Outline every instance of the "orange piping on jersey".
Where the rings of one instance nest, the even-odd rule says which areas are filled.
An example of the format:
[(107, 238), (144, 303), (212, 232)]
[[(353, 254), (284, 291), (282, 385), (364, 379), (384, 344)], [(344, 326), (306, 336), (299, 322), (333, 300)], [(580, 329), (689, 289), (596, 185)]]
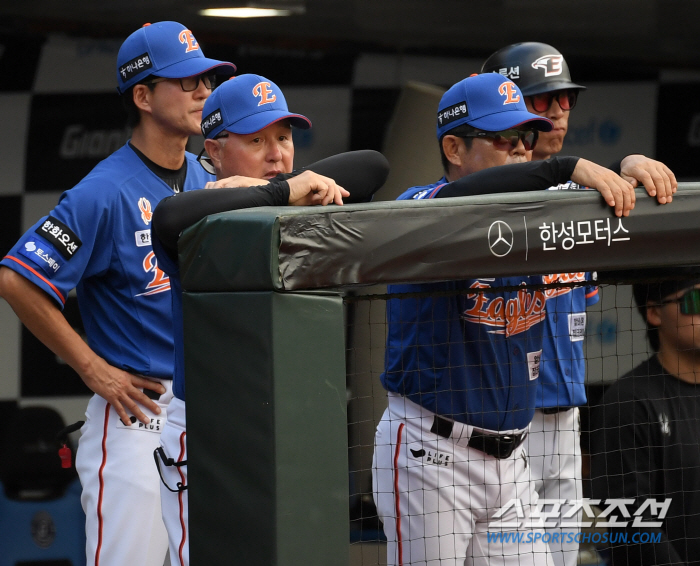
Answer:
[(47, 284), (57, 295), (64, 305), (66, 303), (65, 299), (58, 289), (49, 281), (34, 269), (15, 257), (7, 255), (2, 259), (8, 259), (14, 261), (25, 268), (31, 272)]
[(585, 298), (588, 299), (598, 294), (598, 290), (597, 286), (594, 290), (587, 294), (586, 294)]

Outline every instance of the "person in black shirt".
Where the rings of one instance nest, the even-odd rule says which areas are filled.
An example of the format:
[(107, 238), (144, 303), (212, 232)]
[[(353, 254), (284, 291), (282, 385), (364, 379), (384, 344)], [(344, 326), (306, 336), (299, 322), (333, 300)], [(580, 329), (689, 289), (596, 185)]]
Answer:
[[(655, 270), (656, 274), (667, 278), (658, 284), (634, 284), (634, 296), (640, 311), (647, 323), (648, 337), (656, 354), (621, 378), (606, 391), (600, 404), (592, 413), (591, 453), (592, 495), (595, 499), (627, 499), (635, 502), (627, 507), (632, 517), (619, 517), (617, 521), (627, 521), (627, 527), (610, 530), (612, 565), (637, 565), (700, 564), (700, 406), (700, 268), (681, 268), (672, 270)], [(633, 526), (636, 511), (644, 522), (656, 522), (659, 526)], [(642, 509), (648, 499), (656, 500), (657, 507)]]

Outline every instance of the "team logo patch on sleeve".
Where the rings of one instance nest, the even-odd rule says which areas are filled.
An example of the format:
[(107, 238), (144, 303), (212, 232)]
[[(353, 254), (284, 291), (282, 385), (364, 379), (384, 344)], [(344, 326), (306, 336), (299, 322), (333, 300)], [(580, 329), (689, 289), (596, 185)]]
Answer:
[(25, 242), (23, 247), (19, 248), (18, 252), (25, 257), (41, 268), (46, 275), (51, 278), (58, 272), (62, 265), (63, 261), (53, 247), (37, 239), (33, 239)]
[(70, 260), (80, 248), (82, 246), (82, 242), (72, 230), (60, 221), (50, 216), (34, 231), (39, 235), (55, 246), (57, 252), (66, 260)]

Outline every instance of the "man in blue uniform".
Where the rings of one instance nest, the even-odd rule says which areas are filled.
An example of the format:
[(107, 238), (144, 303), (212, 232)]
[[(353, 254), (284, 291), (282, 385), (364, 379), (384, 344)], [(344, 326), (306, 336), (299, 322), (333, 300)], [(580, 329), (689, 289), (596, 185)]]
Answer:
[[(389, 299), (387, 309), (388, 333), (383, 381), (390, 403), (377, 429), (373, 470), (373, 486), (377, 508), (388, 539), (388, 564), (550, 564), (547, 544), (535, 538), (488, 540), (487, 531), (498, 521), (518, 521), (515, 508), (498, 517), (499, 509), (513, 499), (521, 502), (526, 515), (533, 498), (524, 441), (533, 416), (539, 375), (546, 296), (543, 291), (528, 289), (522, 285), (543, 283), (540, 276), (479, 279), (419, 285), (391, 285), (389, 293), (426, 292), (426, 298)], [(447, 91), (438, 108), (437, 133), (446, 176), (433, 185), (408, 189), (399, 199), (441, 198), (489, 191), (500, 178), (500, 191), (537, 190), (571, 179), (598, 188), (618, 216), (627, 215), (635, 203), (631, 185), (611, 171), (579, 158), (558, 158), (538, 163), (527, 163), (527, 152), (536, 147), (539, 131), (551, 130), (551, 122), (529, 112), (515, 83), (495, 73), (468, 77)]]
[[(198, 134), (202, 108), (218, 75), (231, 76), (236, 69), (232, 64), (205, 58), (191, 31), (177, 22), (159, 22), (139, 29), (124, 41), (117, 59), (117, 83), (134, 131), (130, 142), (94, 168), (78, 185), (63, 194), (51, 213), (37, 222), (6, 255), (0, 269), (0, 293), (10, 304), (22, 321), (38, 338), (71, 366), (95, 393), (88, 406), (76, 463), (83, 489), (82, 502), (86, 514), (87, 564), (162, 566), (167, 550), (167, 535), (161, 518), (159, 480), (151, 458), (167, 416), (164, 410), (170, 400), (174, 353), (169, 279), (159, 267), (152, 249), (150, 229), (153, 211), (160, 200), (176, 192), (201, 187), (212, 179), (184, 149), (190, 135)], [(76, 288), (88, 343), (75, 333), (60, 312), (71, 289)]]
[(213, 167), (219, 180), (207, 186), (216, 189), (177, 195), (163, 201), (154, 214), (154, 247), (160, 265), (170, 276), (175, 327), (176, 362), (173, 383), (173, 398), (168, 408), (168, 420), (161, 438), (161, 448), (156, 451), (156, 461), (163, 480), (161, 487), (163, 514), (170, 540), (171, 564), (181, 566), (189, 565), (186, 416), (185, 411), (184, 337), (182, 313), (182, 292), (177, 261), (177, 241), (182, 230), (209, 214), (227, 210), (263, 206), (344, 204), (342, 199), (351, 195), (326, 174), (350, 188), (355, 201), (367, 200), (383, 183), (388, 173), (388, 163), (378, 152), (352, 152), (326, 159), (299, 171), (292, 172), (294, 153), (292, 126), (306, 130), (312, 125), (306, 117), (289, 112), (283, 93), (276, 84), (261, 76), (246, 74), (226, 82), (217, 89), (204, 105), (202, 129), (209, 158), (205, 163)]
[[(581, 286), (552, 287), (546, 290), (547, 302), (540, 386), (536, 400), (536, 410), (526, 443), (531, 465), (531, 475), (541, 500), (578, 500), (582, 498), (582, 466), (579, 407), (586, 404), (584, 351), (583, 347), (586, 327), (586, 307), (598, 302), (598, 288), (588, 283), (591, 278), (589, 272), (548, 274), (544, 281), (549, 284), (581, 282)], [(495, 72), (511, 79), (522, 91), (528, 110), (553, 122), (553, 129), (541, 135), (532, 153), (532, 160), (545, 160), (560, 152), (568, 129), (569, 116), (576, 104), (580, 92), (587, 88), (572, 81), (567, 63), (562, 54), (550, 45), (534, 42), (526, 42), (507, 46), (492, 54), (483, 65), (482, 72)], [(644, 184), (650, 196), (656, 196), (660, 204), (671, 202), (677, 185), (674, 175), (664, 164), (641, 155), (629, 155), (613, 168), (634, 186)], [(578, 555), (577, 530), (551, 527), (547, 530), (556, 566), (575, 566)], [(579, 189), (578, 183), (566, 182), (551, 189)], [(562, 516), (569, 512), (572, 506), (566, 504), (561, 507)]]

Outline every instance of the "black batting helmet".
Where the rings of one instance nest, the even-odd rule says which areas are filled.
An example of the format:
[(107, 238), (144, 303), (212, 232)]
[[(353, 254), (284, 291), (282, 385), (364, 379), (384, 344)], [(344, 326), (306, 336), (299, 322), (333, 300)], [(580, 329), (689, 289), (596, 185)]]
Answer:
[(495, 72), (500, 73), (509, 78), (519, 87), (525, 97), (542, 93), (565, 89), (577, 89), (582, 90), (587, 88), (572, 82), (567, 63), (561, 53), (550, 45), (536, 42), (524, 42), (510, 45), (495, 52), (483, 64), (481, 72)]

